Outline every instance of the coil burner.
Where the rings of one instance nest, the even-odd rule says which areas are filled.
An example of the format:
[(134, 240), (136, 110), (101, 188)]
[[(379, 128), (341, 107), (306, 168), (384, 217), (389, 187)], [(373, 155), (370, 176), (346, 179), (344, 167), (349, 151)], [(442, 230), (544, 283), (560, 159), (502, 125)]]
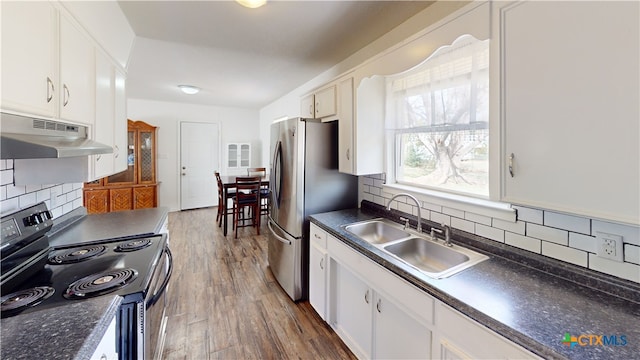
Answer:
[(110, 270), (90, 275), (82, 278), (69, 285), (63, 296), (68, 299), (79, 299), (97, 296), (112, 292), (125, 286), (132, 282), (138, 275), (137, 271), (132, 269), (127, 268), (123, 269)]
[(6, 295), (0, 299), (0, 311), (3, 317), (17, 313), (29, 307), (34, 306), (53, 295), (55, 291), (52, 287), (43, 286), (41, 287), (36, 287), (23, 290)]
[(107, 247), (102, 245), (98, 245), (94, 246), (91, 246), (60, 251), (53, 253), (48, 259), (48, 263), (54, 265), (66, 264), (75, 263), (81, 262), (91, 258), (96, 257), (104, 253), (107, 249)]

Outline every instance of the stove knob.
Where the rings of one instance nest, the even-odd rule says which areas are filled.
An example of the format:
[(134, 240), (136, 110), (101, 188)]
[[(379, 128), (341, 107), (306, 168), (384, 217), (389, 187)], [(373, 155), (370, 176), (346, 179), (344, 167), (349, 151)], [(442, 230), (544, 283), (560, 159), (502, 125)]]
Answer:
[(48, 220), (52, 219), (52, 213), (49, 211), (44, 211), (40, 213), (42, 214), (44, 219)]
[(23, 222), (25, 226), (32, 226), (36, 225), (40, 222), (37, 214), (33, 214), (28, 216), (23, 219)]

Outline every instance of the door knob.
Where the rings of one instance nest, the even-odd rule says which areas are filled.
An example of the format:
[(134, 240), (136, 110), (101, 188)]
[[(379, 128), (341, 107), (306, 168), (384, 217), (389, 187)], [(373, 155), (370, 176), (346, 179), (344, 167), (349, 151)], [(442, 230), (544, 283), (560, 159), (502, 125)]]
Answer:
[(186, 170), (186, 167), (184, 166), (183, 165), (182, 170)]

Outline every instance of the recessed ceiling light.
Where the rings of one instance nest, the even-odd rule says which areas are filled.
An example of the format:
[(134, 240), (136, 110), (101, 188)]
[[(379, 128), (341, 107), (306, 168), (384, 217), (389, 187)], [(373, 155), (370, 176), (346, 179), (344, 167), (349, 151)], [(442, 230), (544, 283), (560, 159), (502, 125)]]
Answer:
[(200, 91), (200, 88), (194, 86), (188, 85), (178, 85), (178, 86), (181, 90), (183, 93), (191, 95), (196, 94)]
[(248, 8), (257, 8), (262, 6), (266, 4), (267, 0), (236, 0), (237, 3)]

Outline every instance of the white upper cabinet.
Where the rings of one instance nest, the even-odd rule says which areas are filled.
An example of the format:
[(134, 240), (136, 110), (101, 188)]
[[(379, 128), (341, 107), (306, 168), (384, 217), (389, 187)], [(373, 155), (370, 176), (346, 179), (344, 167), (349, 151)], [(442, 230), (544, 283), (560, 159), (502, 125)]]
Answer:
[(94, 124), (95, 94), (95, 48), (85, 33), (69, 19), (61, 15), (60, 20), (60, 83), (58, 95), (60, 114), (61, 119), (89, 124)]
[(57, 39), (57, 10), (48, 2), (28, 2), (13, 1), (0, 3), (1, 15), (1, 25), (2, 61), (1, 65), (2, 99), (2, 110), (7, 109), (52, 117), (56, 115), (57, 105), (58, 80), (57, 75), (58, 62)]
[[(93, 129), (94, 136), (93, 137), (95, 141), (114, 147), (114, 104), (115, 86), (114, 82), (115, 78), (114, 69), (110, 62), (101, 54), (96, 55), (96, 104), (95, 125)], [(113, 174), (114, 168), (114, 159), (113, 154), (102, 154), (100, 155), (92, 155), (94, 162), (94, 178), (101, 178)]]
[(56, 118), (88, 124), (94, 124), (95, 67), (93, 43), (74, 21), (57, 9), (51, 2), (2, 2), (2, 109)]
[(494, 51), (492, 61), (502, 59), (499, 77), (492, 77), (492, 81), (501, 81), (499, 104), (504, 140), (502, 154), (502, 200), (509, 202), (638, 225), (640, 218), (640, 146), (639, 98), (640, 60), (640, 3), (635, 2), (520, 2), (494, 9), (494, 34), (501, 34), (499, 52)]
[(128, 126), (127, 117), (126, 94), (126, 75), (121, 71), (116, 68), (114, 71), (114, 151), (114, 173), (118, 173), (127, 169), (128, 141)]
[(385, 85), (384, 78), (378, 76), (362, 79), (358, 87), (354, 90), (354, 78), (350, 76), (338, 82), (339, 134), (338, 151), (340, 172), (356, 175), (377, 174), (383, 172), (384, 138), (384, 95)]
[(336, 100), (336, 85), (332, 84), (313, 93), (306, 96), (301, 99), (301, 117), (306, 118), (311, 118), (331, 120), (335, 120), (338, 110)]

